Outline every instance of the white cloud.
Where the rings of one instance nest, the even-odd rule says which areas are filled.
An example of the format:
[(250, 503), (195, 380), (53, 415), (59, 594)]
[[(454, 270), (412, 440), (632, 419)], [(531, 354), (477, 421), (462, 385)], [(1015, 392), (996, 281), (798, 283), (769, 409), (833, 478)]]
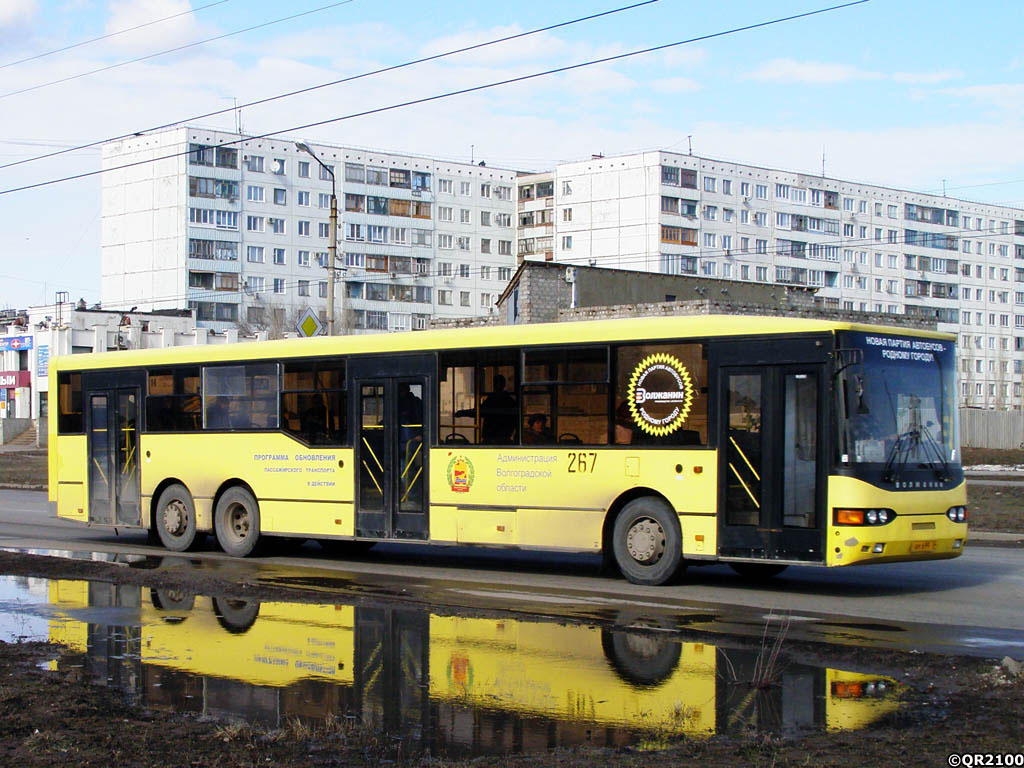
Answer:
[(849, 65), (814, 61), (801, 61), (785, 58), (768, 61), (745, 75), (746, 79), (784, 84), (793, 83), (820, 84), (833, 84), (858, 81), (873, 81), (890, 80), (895, 82), (913, 84), (933, 84), (960, 77), (960, 73), (953, 71), (945, 71), (918, 73), (909, 72), (885, 73), (860, 69)]
[(682, 77), (672, 77), (668, 78), (662, 78), (653, 80), (647, 83), (648, 86), (659, 92), (666, 93), (677, 93), (694, 92), (700, 90), (701, 86), (698, 82), (690, 78)]
[[(110, 11), (105, 27), (106, 34), (131, 29), (129, 33), (115, 36), (104, 42), (105, 48), (122, 53), (148, 53), (163, 50), (198, 40), (205, 36), (195, 14), (189, 13), (191, 6), (189, 0), (111, 0), (109, 6)], [(168, 19), (154, 24), (148, 24), (162, 19)], [(132, 29), (146, 24), (142, 29)]]
[(4, 0), (0, 5), (0, 30), (16, 27), (29, 23), (35, 16), (37, 9), (37, 0)]

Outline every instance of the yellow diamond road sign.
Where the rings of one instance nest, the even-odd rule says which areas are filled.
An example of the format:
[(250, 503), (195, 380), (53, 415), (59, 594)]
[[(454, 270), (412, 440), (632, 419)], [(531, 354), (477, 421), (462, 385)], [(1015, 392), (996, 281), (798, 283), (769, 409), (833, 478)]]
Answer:
[(311, 308), (307, 308), (297, 323), (296, 327), (300, 335), (306, 337), (312, 337), (321, 334), (324, 328), (323, 324)]

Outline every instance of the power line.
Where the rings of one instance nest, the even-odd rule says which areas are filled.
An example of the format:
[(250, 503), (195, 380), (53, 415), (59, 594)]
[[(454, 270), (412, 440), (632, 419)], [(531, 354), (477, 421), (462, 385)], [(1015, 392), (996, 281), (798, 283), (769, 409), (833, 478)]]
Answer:
[(187, 15), (194, 14), (200, 11), (228, 2), (230, 0), (218, 0), (212, 3), (151, 21), (68, 45), (60, 48), (37, 54), (4, 64), (0, 65), (0, 69), (3, 69), (63, 52), (95, 42), (107, 39)]
[[(216, 144), (215, 148), (225, 147), (316, 127), (467, 94), (565, 72), (669, 49), (680, 46), (800, 19), (862, 4), (870, 0), (853, 0), (847, 2), (811, 11), (733, 28), (722, 31), (569, 65), (416, 99), (274, 131), (254, 136), (244, 137)], [(186, 151), (133, 162), (22, 186), (0, 190), (1, 195), (51, 185), (183, 156), (191, 153)]]
[(143, 56), (47, 82), (5, 93), (0, 95), (0, 99), (5, 99), (9, 97), (25, 93), (136, 63), (199, 46), (212, 42), (299, 18), (309, 15), (354, 2), (354, 0), (342, 0), (334, 3), (248, 27)]
[(108, 142), (132, 137), (141, 133), (147, 133), (255, 106), (380, 74), (385, 73), (522, 38), (652, 4), (660, 0), (643, 0), (636, 3), (511, 35), (386, 67), (253, 101), (238, 105), (197, 115), (180, 120), (68, 148), (0, 166), (1, 169), (92, 147)]

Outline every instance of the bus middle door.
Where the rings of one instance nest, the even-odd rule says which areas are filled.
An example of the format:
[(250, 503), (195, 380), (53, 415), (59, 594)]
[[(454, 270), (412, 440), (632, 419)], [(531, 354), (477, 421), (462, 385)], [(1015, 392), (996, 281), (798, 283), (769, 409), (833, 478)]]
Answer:
[(762, 560), (788, 562), (823, 562), (823, 549), (825, 472), (823, 436), (825, 404), (823, 391), (825, 372), (820, 347), (805, 348), (806, 341), (770, 342), (769, 346), (778, 346), (774, 358), (782, 364), (760, 364), (764, 351), (751, 352), (755, 365), (721, 365), (718, 370), (720, 471), (719, 482), (719, 555), (724, 559)]
[(428, 498), (429, 415), (431, 408), (436, 361), (431, 354), (386, 358), (354, 358), (349, 362), (350, 391), (354, 393), (355, 461), (356, 535), (361, 538), (386, 539), (425, 539), (429, 537)]

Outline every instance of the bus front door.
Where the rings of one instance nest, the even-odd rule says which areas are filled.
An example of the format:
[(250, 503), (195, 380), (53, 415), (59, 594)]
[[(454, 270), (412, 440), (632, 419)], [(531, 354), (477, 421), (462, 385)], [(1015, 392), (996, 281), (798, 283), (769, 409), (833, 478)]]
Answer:
[(101, 389), (87, 389), (87, 424), (89, 463), (88, 520), (92, 523), (115, 525), (141, 525), (140, 469), (138, 456), (140, 387), (113, 387)]
[[(771, 365), (724, 365), (719, 368), (719, 555), (724, 558), (793, 562), (823, 562), (825, 467), (823, 432), (825, 367), (819, 363), (795, 362)], [(809, 357), (822, 357), (817, 349)], [(775, 359), (786, 360), (784, 354)]]
[(417, 355), (404, 357), (357, 359), (350, 361), (349, 367), (355, 426), (355, 467), (356, 533), (359, 537), (382, 539), (425, 539), (429, 536), (428, 513), (428, 454), (429, 436), (428, 421), (433, 394), (432, 379), (437, 366), (433, 356)]

